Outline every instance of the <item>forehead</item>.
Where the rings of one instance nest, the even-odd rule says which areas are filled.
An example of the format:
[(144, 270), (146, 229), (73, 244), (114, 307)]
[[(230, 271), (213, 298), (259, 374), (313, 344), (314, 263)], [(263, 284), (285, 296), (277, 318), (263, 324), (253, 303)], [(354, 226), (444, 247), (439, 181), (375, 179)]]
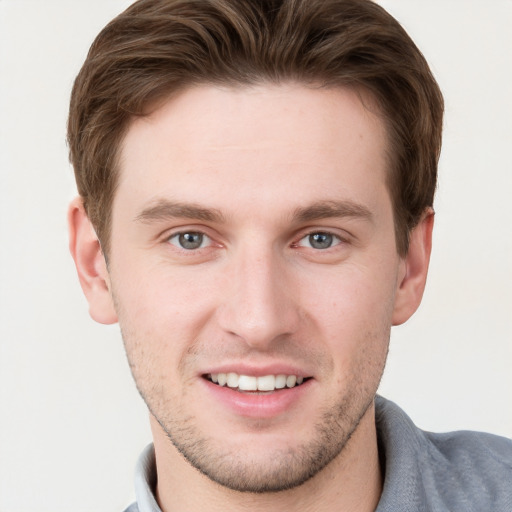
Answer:
[(354, 194), (371, 195), (376, 189), (385, 187), (387, 143), (383, 121), (366, 106), (373, 103), (349, 88), (317, 88), (294, 84), (234, 88), (207, 86), (189, 88), (170, 99), (150, 115), (133, 121), (122, 144), (120, 155), (120, 178), (115, 203), (121, 195), (133, 203), (152, 200), (157, 196), (176, 198), (180, 200), (206, 202), (211, 206), (229, 208), (226, 202), (226, 186), (236, 195), (245, 194), (249, 203), (278, 201), (284, 205), (288, 200), (291, 206), (316, 194), (316, 199), (355, 199)]

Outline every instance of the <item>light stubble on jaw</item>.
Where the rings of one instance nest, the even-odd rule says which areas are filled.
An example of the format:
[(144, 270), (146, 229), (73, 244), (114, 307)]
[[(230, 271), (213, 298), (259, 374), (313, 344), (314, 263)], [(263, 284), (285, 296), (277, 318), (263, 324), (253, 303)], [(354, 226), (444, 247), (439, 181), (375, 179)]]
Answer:
[[(298, 487), (314, 477), (335, 459), (342, 461), (346, 446), (373, 402), (384, 368), (389, 340), (389, 330), (384, 332), (377, 327), (378, 322), (370, 327), (360, 340), (365, 346), (360, 348), (357, 361), (353, 361), (351, 375), (346, 375), (343, 380), (347, 383), (342, 397), (335, 402), (327, 405), (313, 429), (313, 434), (310, 439), (297, 446), (275, 450), (263, 460), (252, 457), (242, 447), (221, 445), (214, 439), (210, 439), (200, 430), (197, 417), (186, 412), (182, 405), (193, 399), (187, 395), (191, 378), (199, 361), (208, 360), (215, 355), (219, 358), (219, 346), (214, 343), (204, 346), (197, 341), (191, 344), (183, 355), (176, 370), (182, 380), (182, 396), (172, 396), (172, 390), (164, 375), (159, 378), (151, 369), (152, 363), (157, 365), (148, 344), (137, 340), (134, 332), (121, 321), (124, 315), (120, 313), (120, 325), (130, 366), (136, 385), (150, 412), (174, 447), (189, 464), (212, 481), (234, 491), (259, 494), (280, 492)], [(274, 356), (295, 355), (294, 359), (297, 363), (302, 358), (314, 358), (317, 367), (328, 373), (334, 371), (333, 362), (326, 354), (288, 339), (276, 344)], [(250, 357), (248, 350), (237, 349), (237, 358)], [(380, 345), (381, 350), (375, 350)]]
[[(321, 418), (314, 428), (315, 435), (312, 440), (297, 447), (285, 449), (277, 449), (265, 460), (244, 459), (246, 451), (235, 447), (229, 450), (225, 447), (216, 447), (213, 442), (199, 432), (195, 425), (197, 419), (191, 416), (183, 420), (182, 413), (160, 417), (151, 412), (173, 445), (189, 464), (214, 482), (233, 491), (258, 494), (282, 492), (300, 486), (318, 474), (336, 458), (342, 457), (347, 444), (372, 405), (382, 371), (377, 382), (369, 387), (360, 380), (365, 371), (361, 371), (358, 376), (353, 376), (356, 382), (356, 393), (350, 393), (321, 414)], [(166, 409), (165, 404), (160, 404), (158, 410)], [(179, 424), (172, 416), (182, 418)], [(148, 406), (150, 401), (142, 395)], [(376, 362), (365, 362), (370, 365)]]
[[(233, 491), (257, 494), (282, 492), (300, 486), (315, 476), (337, 457), (342, 455), (345, 447), (373, 402), (373, 397), (357, 418), (351, 419), (344, 428), (339, 425), (347, 420), (346, 403), (340, 403), (334, 410), (326, 412), (315, 429), (317, 433), (315, 440), (298, 447), (275, 451), (269, 459), (264, 461), (242, 460), (240, 456), (243, 450), (234, 449), (230, 451), (217, 450), (211, 446), (211, 441), (199, 435), (194, 427), (190, 426), (195, 420), (183, 421), (180, 426), (161, 421), (153, 414), (173, 445), (189, 464), (212, 481)], [(340, 426), (343, 430), (340, 436)], [(338, 440), (333, 444), (333, 438)]]

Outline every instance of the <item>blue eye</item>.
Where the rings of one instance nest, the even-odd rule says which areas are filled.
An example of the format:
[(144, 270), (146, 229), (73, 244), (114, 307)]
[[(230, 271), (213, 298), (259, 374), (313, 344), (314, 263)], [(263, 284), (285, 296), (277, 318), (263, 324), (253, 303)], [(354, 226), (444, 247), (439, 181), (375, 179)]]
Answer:
[(305, 247), (310, 247), (314, 249), (320, 250), (324, 250), (332, 247), (339, 244), (341, 241), (338, 237), (330, 233), (324, 232), (314, 232), (301, 239), (298, 245)]
[(180, 233), (177, 233), (169, 238), (168, 241), (173, 245), (179, 248), (187, 250), (193, 250), (202, 248), (207, 246), (210, 242), (209, 237), (204, 234), (200, 232), (184, 232)]

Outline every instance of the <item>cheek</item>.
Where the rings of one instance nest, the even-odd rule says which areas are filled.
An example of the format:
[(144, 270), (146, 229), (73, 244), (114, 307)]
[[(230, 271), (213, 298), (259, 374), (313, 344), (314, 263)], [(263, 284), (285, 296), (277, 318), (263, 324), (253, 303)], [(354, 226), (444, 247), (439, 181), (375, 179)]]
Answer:
[(371, 331), (374, 324), (390, 323), (396, 289), (395, 268), (390, 266), (381, 269), (368, 266), (352, 264), (336, 268), (331, 268), (327, 272), (310, 274), (303, 279), (302, 296), (309, 304), (308, 309), (314, 310), (316, 315), (323, 318), (323, 324), (333, 329), (348, 329), (352, 328), (360, 330), (367, 326)]
[[(127, 354), (134, 373), (140, 378), (150, 371), (154, 378), (169, 378), (169, 368), (178, 368), (186, 353), (197, 339), (214, 310), (212, 288), (198, 271), (178, 272), (173, 268), (157, 264), (152, 267), (147, 265), (137, 271), (137, 266), (120, 260), (112, 273), (112, 291)], [(128, 279), (119, 276), (131, 276)]]
[(212, 292), (215, 288), (215, 284), (212, 280), (210, 273), (192, 266), (180, 268), (165, 262), (145, 262), (141, 264), (126, 261), (119, 264), (113, 277), (117, 297), (122, 299), (122, 305), (131, 317), (136, 318), (139, 325), (150, 324), (156, 329), (161, 325), (169, 323), (175, 325), (182, 322), (191, 321), (200, 313), (201, 309), (205, 309), (212, 296)]
[(328, 350), (333, 356), (341, 379), (353, 373), (354, 369), (361, 366), (378, 368), (384, 364), (388, 346), (395, 291), (394, 279), (383, 280), (382, 274), (376, 274), (368, 271), (366, 267), (335, 269), (320, 288), (318, 279), (308, 286), (309, 303), (308, 310), (317, 331), (321, 332), (321, 337), (328, 345)]

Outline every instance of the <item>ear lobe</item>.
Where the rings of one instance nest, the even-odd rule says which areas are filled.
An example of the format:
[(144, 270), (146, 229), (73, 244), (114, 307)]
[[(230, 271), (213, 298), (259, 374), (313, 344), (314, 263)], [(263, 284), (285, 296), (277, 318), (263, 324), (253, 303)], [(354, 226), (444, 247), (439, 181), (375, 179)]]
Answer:
[(403, 269), (395, 298), (395, 302), (392, 319), (393, 325), (399, 325), (408, 320), (419, 307), (425, 287), (429, 264), (432, 245), (432, 233), (434, 221), (434, 211), (429, 207), (424, 213), (420, 221), (410, 234), (410, 239), (409, 248), (407, 254), (402, 261)]
[(81, 286), (89, 305), (90, 316), (96, 321), (103, 324), (110, 324), (118, 322), (110, 289), (110, 283), (105, 259), (99, 241), (86, 213), (81, 198), (77, 197), (71, 202), (68, 212), (69, 246), (71, 254), (74, 260)]

